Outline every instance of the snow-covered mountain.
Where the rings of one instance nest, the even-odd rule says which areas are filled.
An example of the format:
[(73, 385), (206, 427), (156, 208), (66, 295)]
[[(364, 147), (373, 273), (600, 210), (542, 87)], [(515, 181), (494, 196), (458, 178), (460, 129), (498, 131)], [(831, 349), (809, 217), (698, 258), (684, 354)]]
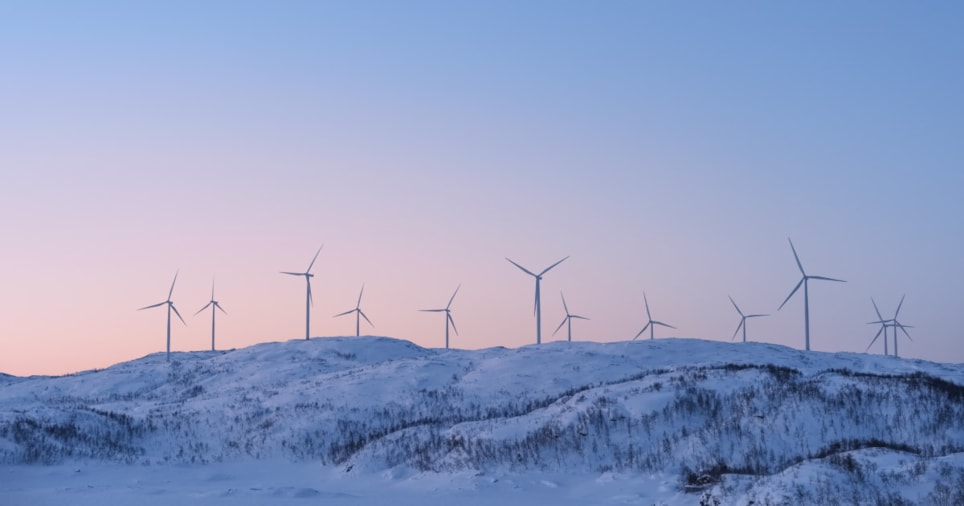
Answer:
[(804, 352), (776, 345), (677, 339), (602, 344), (558, 342), (516, 349), (496, 348), (474, 351), (425, 349), (403, 340), (364, 336), (267, 343), (233, 351), (176, 353), (168, 363), (162, 353), (99, 370), (58, 377), (16, 377), (0, 374), (0, 463), (7, 465), (88, 461), (149, 465), (253, 461), (313, 462), (349, 475), (380, 473), (473, 473), (478, 476), (534, 472), (561, 472), (573, 475), (675, 475), (673, 492), (698, 503), (745, 504), (901, 504), (964, 504), (964, 366), (869, 355)]

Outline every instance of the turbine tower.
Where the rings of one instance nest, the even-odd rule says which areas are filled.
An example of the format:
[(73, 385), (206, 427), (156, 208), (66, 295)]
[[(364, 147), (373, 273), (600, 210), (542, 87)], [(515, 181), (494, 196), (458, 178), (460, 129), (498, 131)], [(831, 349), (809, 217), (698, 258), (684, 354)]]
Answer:
[(541, 344), (541, 313), (540, 290), (540, 283), (543, 275), (569, 257), (569, 255), (546, 268), (538, 274), (532, 272), (506, 257), (508, 261), (526, 273), (534, 277), (536, 282), (535, 289), (535, 298), (534, 311), (536, 318), (536, 328), (537, 344)]
[(220, 310), (222, 313), (227, 314), (225, 310), (220, 305), (218, 301), (214, 297), (214, 282), (212, 279), (212, 285), (211, 300), (203, 307), (194, 314), (195, 317), (209, 307), (211, 307), (212, 314), (211, 337), (211, 350), (215, 352), (215, 322), (216, 310)]
[(865, 354), (879, 337), (883, 333), (884, 340), (883, 338), (885, 356), (888, 356), (887, 327), (892, 325), (893, 320), (884, 320), (873, 298), (871, 297), (872, 304), (878, 317), (878, 321), (868, 322), (868, 324), (880, 324), (881, 326), (874, 338), (865, 350)]
[(363, 284), (356, 304), (356, 308), (334, 315), (334, 317), (338, 317), (346, 315), (353, 313), (356, 313), (356, 337), (360, 336), (360, 318), (364, 318), (373, 328), (374, 326), (373, 324), (360, 308), (360, 304), (362, 297), (364, 289), (364, 284)]
[(648, 300), (644, 291), (644, 299), (646, 310), (648, 320), (646, 324), (637, 334), (632, 340), (636, 340), (639, 336), (643, 334), (648, 327), (650, 330), (651, 341), (654, 339), (654, 329), (656, 325), (658, 325), (674, 329), (676, 329), (676, 327), (667, 324), (659, 321), (654, 321), (651, 317), (650, 308), (649, 310), (648, 301)]
[(304, 276), (306, 283), (306, 340), (308, 340), (310, 335), (310, 310), (313, 303), (310, 280), (314, 275), (310, 272), (323, 246), (323, 244), (318, 250), (305, 272), (301, 273), (295, 272), (287, 272), (283, 271), (280, 273), (295, 276)]
[(892, 325), (894, 328), (894, 356), (898, 357), (898, 329), (903, 332), (908, 339), (912, 341), (912, 339), (905, 329), (908, 328), (915, 328), (912, 326), (902, 324), (897, 318), (905, 297), (903, 294), (892, 320)]
[(449, 325), (450, 323), (457, 336), (458, 334), (456, 326), (450, 312), (450, 307), (454, 299), (460, 288), (460, 284), (453, 293), (448, 303), (445, 308), (435, 309), (425, 309), (419, 310), (425, 312), (442, 312), (446, 313), (445, 340), (445, 346), (447, 350), (449, 347)]
[(805, 350), (810, 351), (810, 335), (809, 331), (810, 327), (809, 308), (808, 283), (810, 279), (840, 282), (846, 282), (843, 280), (821, 276), (807, 275), (801, 263), (793, 245), (792, 240), (788, 239), (797, 264), (802, 276), (802, 278), (780, 306), (778, 312), (797, 291), (801, 285), (804, 287), (804, 305), (805, 327)]
[(746, 320), (749, 318), (770, 316), (767, 314), (758, 314), (744, 315), (740, 309), (732, 298), (728, 296), (730, 300), (734, 307), (741, 316), (741, 321), (735, 331), (730, 341), (734, 340), (737, 335), (742, 327), (743, 333), (743, 340), (744, 344), (747, 341), (746, 336)]
[(577, 315), (570, 314), (563, 294), (560, 292), (562, 298), (562, 302), (566, 313), (566, 315), (564, 319), (553, 333), (553, 337), (562, 327), (562, 326), (568, 323), (568, 341), (571, 342), (572, 341), (571, 334), (571, 320), (574, 318), (578, 319), (589, 320), (589, 318)]
[(167, 340), (166, 355), (167, 361), (170, 361), (170, 347), (171, 325), (171, 311), (173, 311), (186, 327), (186, 323), (178, 312), (171, 299), (178, 272), (176, 271), (169, 293), (168, 297), (165, 301), (155, 304), (140, 308), (137, 310), (142, 310), (167, 305), (167, 329), (166, 336)]

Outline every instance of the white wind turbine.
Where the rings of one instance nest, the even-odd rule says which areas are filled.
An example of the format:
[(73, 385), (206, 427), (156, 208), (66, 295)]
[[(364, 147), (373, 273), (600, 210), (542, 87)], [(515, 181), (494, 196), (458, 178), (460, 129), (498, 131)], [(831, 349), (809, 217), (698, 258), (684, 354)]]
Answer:
[(540, 290), (540, 283), (543, 275), (569, 257), (569, 255), (546, 268), (538, 274), (532, 272), (506, 257), (508, 261), (526, 273), (534, 277), (536, 282), (535, 289), (535, 299), (534, 312), (536, 316), (537, 344), (541, 344), (541, 313)]
[(912, 326), (902, 324), (898, 319), (898, 315), (905, 297), (903, 294), (892, 320), (892, 325), (894, 328), (894, 356), (898, 357), (898, 329), (903, 332), (908, 339), (912, 341), (912, 339), (905, 329), (908, 328), (915, 328)]
[(334, 317), (338, 317), (346, 315), (353, 313), (356, 313), (356, 337), (360, 336), (360, 318), (364, 318), (373, 328), (374, 326), (373, 324), (360, 308), (360, 304), (362, 297), (364, 289), (364, 285), (363, 283), (355, 308), (338, 314), (334, 315)]
[(746, 343), (746, 320), (749, 318), (770, 316), (767, 314), (758, 314), (744, 315), (740, 309), (732, 298), (728, 296), (730, 300), (734, 307), (741, 316), (741, 321), (734, 333), (731, 341), (735, 338), (741, 329), (742, 327), (743, 333), (743, 342)]
[(812, 279), (839, 282), (846, 282), (843, 280), (821, 276), (807, 275), (801, 263), (793, 245), (792, 241), (788, 238), (792, 250), (799, 269), (803, 277), (779, 307), (778, 312), (797, 291), (801, 285), (804, 287), (804, 302), (805, 324), (805, 350), (810, 351), (810, 336), (809, 331), (810, 327), (809, 310), (808, 281)]
[(174, 306), (171, 300), (175, 283), (177, 278), (178, 272), (176, 271), (167, 299), (162, 302), (137, 309), (142, 310), (167, 305), (167, 329), (166, 336), (167, 340), (166, 355), (167, 360), (170, 361), (170, 347), (171, 325), (171, 311), (173, 311), (186, 327), (186, 323)]
[(445, 332), (445, 346), (447, 350), (449, 347), (449, 325), (450, 323), (457, 336), (458, 334), (456, 326), (450, 312), (450, 307), (454, 299), (460, 288), (460, 284), (453, 293), (448, 303), (445, 308), (435, 309), (425, 309), (419, 310), (425, 312), (442, 312), (446, 313), (445, 323), (446, 321)]
[(295, 272), (287, 272), (283, 271), (280, 273), (295, 276), (304, 276), (306, 283), (306, 340), (308, 340), (310, 335), (310, 310), (313, 303), (310, 280), (314, 275), (310, 272), (323, 246), (323, 244), (318, 250), (305, 272), (301, 273)]
[(573, 318), (578, 319), (589, 320), (589, 318), (577, 315), (570, 314), (563, 294), (560, 292), (566, 315), (564, 319), (553, 333), (553, 337), (562, 327), (562, 326), (568, 323), (568, 341), (571, 342), (572, 341), (571, 334), (571, 321)]
[(658, 325), (674, 329), (676, 329), (676, 327), (667, 324), (659, 321), (652, 320), (648, 304), (648, 300), (644, 291), (644, 299), (646, 310), (648, 320), (646, 324), (637, 334), (632, 340), (636, 340), (639, 336), (643, 334), (648, 327), (650, 330), (651, 340), (655, 339), (654, 338), (654, 329), (656, 325)]
[(892, 325), (893, 320), (884, 320), (873, 298), (871, 297), (872, 304), (878, 317), (878, 321), (868, 322), (868, 324), (880, 324), (881, 326), (873, 339), (865, 350), (865, 354), (882, 334), (884, 338), (883, 340), (885, 351), (885, 356), (888, 355), (887, 327)]
[(211, 307), (212, 314), (211, 337), (211, 350), (215, 352), (215, 324), (216, 310), (220, 310), (222, 313), (227, 314), (225, 310), (220, 305), (218, 301), (214, 297), (214, 281), (212, 280), (211, 300), (193, 315), (195, 316), (199, 314), (209, 307)]

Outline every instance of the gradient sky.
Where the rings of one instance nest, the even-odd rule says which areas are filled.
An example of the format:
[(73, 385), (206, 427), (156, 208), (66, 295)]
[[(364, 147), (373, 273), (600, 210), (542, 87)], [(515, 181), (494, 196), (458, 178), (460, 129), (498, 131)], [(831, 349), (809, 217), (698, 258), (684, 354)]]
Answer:
[(750, 321), (749, 339), (803, 348), (803, 300), (798, 296), (776, 311), (800, 277), (787, 242), (791, 236), (809, 273), (842, 278), (849, 282), (811, 284), (812, 349), (862, 352), (874, 336), (872, 295), (888, 318), (905, 292), (901, 321), (916, 326), (900, 345), (901, 356), (963, 363), (964, 175), (964, 8), (960, 2), (311, 2), (229, 2), (4, 2), (0, 3), (0, 266), (0, 371), (16, 375), (57, 374), (97, 368), (164, 350), (164, 309), (136, 310), (164, 299), (175, 270), (181, 269), (173, 300), (190, 325), (173, 327), (172, 350), (208, 349), (210, 314), (190, 316), (208, 301), (212, 276), (227, 316), (219, 317), (219, 348), (303, 337), (304, 282), (278, 272), (304, 270), (320, 243), (326, 244), (314, 268), (313, 336), (352, 335), (355, 319), (330, 317), (353, 307), (362, 282), (367, 284), (362, 307), (377, 327), (362, 332), (407, 339), (426, 347), (444, 346), (444, 317), (415, 310), (443, 306), (459, 282), (463, 284), (452, 310), (461, 335), (452, 337), (453, 347), (523, 346), (534, 342), (533, 281), (503, 259), (507, 256), (534, 271), (572, 255), (543, 279), (544, 341), (564, 316), (558, 292), (564, 291), (572, 311), (593, 319), (573, 323), (576, 340), (629, 340), (645, 325), (644, 291), (655, 318), (678, 326), (656, 335), (729, 340), (740, 320), (726, 295), (747, 311), (773, 315)]

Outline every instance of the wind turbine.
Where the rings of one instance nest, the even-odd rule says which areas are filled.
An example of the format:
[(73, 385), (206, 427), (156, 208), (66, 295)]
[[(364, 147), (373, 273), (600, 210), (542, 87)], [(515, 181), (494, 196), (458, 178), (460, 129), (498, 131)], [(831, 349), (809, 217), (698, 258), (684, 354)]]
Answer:
[(437, 309), (425, 309), (419, 310), (425, 312), (446, 312), (445, 343), (446, 350), (449, 348), (449, 324), (451, 323), (452, 328), (458, 336), (457, 328), (450, 313), (450, 307), (456, 295), (460, 288), (460, 284), (453, 293), (448, 303), (445, 308)]
[(178, 272), (176, 271), (169, 293), (168, 298), (164, 301), (137, 309), (142, 310), (167, 305), (167, 346), (166, 350), (167, 354), (166, 357), (169, 362), (170, 360), (170, 346), (171, 324), (171, 313), (172, 309), (174, 312), (186, 327), (186, 323), (174, 306), (171, 299)]
[(543, 275), (569, 257), (569, 255), (546, 268), (538, 274), (532, 272), (506, 257), (508, 261), (526, 273), (534, 277), (536, 282), (535, 289), (535, 297), (534, 312), (536, 316), (537, 344), (541, 344), (541, 314), (540, 291), (540, 283)]
[(758, 314), (744, 315), (740, 309), (732, 298), (728, 296), (730, 300), (734, 307), (741, 316), (741, 321), (735, 331), (731, 341), (736, 338), (735, 337), (742, 327), (743, 333), (743, 342), (746, 343), (746, 320), (749, 318), (770, 316), (767, 314)]
[(906, 295), (902, 295), (902, 297), (895, 312), (895, 314), (892, 320), (892, 325), (890, 325), (894, 327), (894, 356), (897, 357), (898, 355), (898, 346), (897, 341), (898, 334), (897, 330), (900, 329), (910, 341), (912, 339), (905, 329), (908, 328), (914, 328), (913, 326), (907, 325), (902, 324), (897, 318), (903, 302)]
[(658, 325), (674, 329), (676, 329), (676, 327), (667, 324), (659, 321), (652, 320), (648, 303), (645, 292), (644, 293), (644, 299), (647, 315), (648, 320), (646, 324), (637, 334), (632, 340), (636, 340), (639, 336), (643, 334), (648, 327), (650, 330), (651, 340), (655, 339), (654, 338), (654, 329), (656, 325)]
[(553, 337), (562, 327), (562, 326), (568, 323), (568, 341), (571, 342), (571, 320), (574, 318), (578, 319), (589, 320), (589, 318), (577, 315), (570, 314), (563, 294), (560, 292), (566, 315), (564, 319), (553, 333)]
[(362, 297), (364, 289), (364, 284), (363, 284), (356, 304), (356, 308), (334, 315), (334, 317), (338, 317), (346, 315), (353, 313), (356, 313), (356, 337), (360, 336), (360, 318), (364, 318), (373, 328), (374, 326), (370, 320), (363, 312), (360, 308), (360, 304)]
[(295, 276), (304, 276), (306, 281), (306, 340), (308, 340), (310, 335), (310, 309), (313, 303), (310, 280), (314, 275), (310, 272), (323, 246), (323, 244), (318, 250), (305, 272), (301, 273), (293, 272), (287, 272), (283, 271), (280, 273)]
[(809, 310), (808, 283), (810, 279), (840, 282), (846, 282), (843, 280), (820, 276), (808, 275), (806, 274), (793, 245), (792, 241), (788, 238), (792, 250), (799, 269), (803, 277), (780, 306), (778, 312), (797, 291), (802, 284), (804, 288), (805, 338), (805, 350), (810, 351), (810, 338), (809, 331), (810, 327)]
[(214, 297), (214, 282), (212, 279), (212, 285), (211, 300), (206, 305), (196, 312), (194, 316), (202, 312), (209, 307), (211, 307), (212, 314), (211, 337), (211, 347), (212, 351), (215, 351), (215, 322), (216, 310), (220, 310), (222, 313), (227, 314), (225, 310), (220, 305), (218, 301)]
[(882, 332), (884, 337), (883, 341), (885, 350), (885, 356), (888, 355), (887, 327), (892, 325), (893, 320), (884, 320), (873, 298), (871, 297), (872, 304), (878, 317), (878, 321), (868, 322), (868, 324), (880, 324), (881, 326), (874, 338), (865, 350), (865, 354), (879, 337)]

